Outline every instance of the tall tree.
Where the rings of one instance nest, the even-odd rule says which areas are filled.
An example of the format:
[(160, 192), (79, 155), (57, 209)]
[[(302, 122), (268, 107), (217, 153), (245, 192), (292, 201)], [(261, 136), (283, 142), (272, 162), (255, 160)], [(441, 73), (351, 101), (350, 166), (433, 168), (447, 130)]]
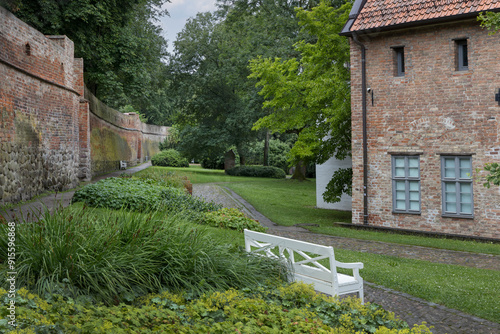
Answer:
[[(181, 137), (187, 140), (181, 140), (181, 147), (189, 156), (201, 158), (205, 155), (223, 154), (231, 146), (236, 146), (239, 152), (243, 153), (242, 147), (254, 134), (249, 131), (254, 120), (248, 120), (245, 109), (235, 87), (231, 85), (226, 66), (222, 56), (225, 40), (223, 28), (217, 16), (208, 12), (199, 14), (194, 18), (189, 20), (175, 42), (174, 56), (171, 60), (170, 65), (172, 72), (173, 87), (178, 97), (176, 104), (178, 111), (176, 121), (181, 127)], [(194, 145), (188, 145), (195, 139)]]
[[(316, 0), (306, 2), (281, 0), (218, 0), (219, 9), (215, 14), (203, 13), (188, 22), (175, 43), (175, 55), (171, 63), (174, 75), (173, 80), (177, 89), (177, 96), (184, 96), (178, 100), (179, 123), (186, 125), (183, 132), (185, 136), (202, 136), (197, 126), (204, 129), (217, 128), (221, 135), (216, 139), (209, 137), (212, 148), (217, 141), (222, 154), (227, 147), (235, 145), (238, 149), (239, 156), (244, 159), (248, 143), (258, 138), (264, 139), (266, 131), (252, 132), (253, 123), (262, 116), (262, 98), (258, 93), (254, 80), (247, 77), (250, 73), (248, 66), (250, 60), (258, 56), (290, 58), (299, 56), (298, 52), (293, 46), (302, 36), (294, 8), (299, 5), (308, 6)], [(209, 152), (202, 149), (201, 137), (196, 147), (200, 151)]]
[[(351, 3), (345, 4), (338, 9), (323, 1), (311, 10), (297, 9), (297, 15), (304, 31), (315, 38), (312, 42), (304, 40), (297, 43), (296, 48), (302, 57), (285, 60), (278, 58), (258, 58), (252, 61), (250, 67), (252, 73), (250, 77), (258, 79), (257, 86), (261, 87), (260, 94), (265, 97), (264, 107), (269, 113), (255, 123), (255, 130), (264, 127), (276, 132), (294, 132), (298, 134), (298, 139), (291, 151), (292, 162), (299, 164), (309, 161), (321, 163), (334, 155), (341, 160), (350, 154), (350, 100), (349, 71), (346, 65), (349, 60), (349, 45), (346, 39), (338, 35), (349, 14)], [(331, 201), (339, 200), (342, 192), (350, 192), (349, 170), (334, 176), (334, 180), (329, 184), (331, 196), (327, 198)], [(341, 176), (342, 182), (338, 182)]]

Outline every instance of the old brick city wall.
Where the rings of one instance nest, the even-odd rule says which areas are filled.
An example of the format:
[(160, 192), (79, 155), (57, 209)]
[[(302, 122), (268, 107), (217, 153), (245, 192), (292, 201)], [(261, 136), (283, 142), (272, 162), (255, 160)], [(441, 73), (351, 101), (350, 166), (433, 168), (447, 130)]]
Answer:
[(121, 113), (107, 106), (100, 101), (87, 90), (85, 90), (85, 97), (89, 101), (90, 117), (90, 125), (91, 133), (90, 137), (91, 157), (91, 164), (92, 174), (95, 175), (114, 170), (119, 166), (119, 161), (126, 161), (128, 166), (132, 166), (149, 159), (153, 155), (159, 151), (159, 143), (165, 139), (168, 134), (168, 127), (145, 124), (139, 120), (139, 115), (134, 113), (126, 114)]
[(80, 180), (89, 180), (93, 175), (118, 168), (118, 160), (125, 160), (133, 166), (158, 151), (158, 144), (167, 136), (168, 128), (142, 124), (136, 115), (124, 115), (107, 107), (92, 96), (84, 93), (83, 72), (83, 60), (74, 58), (73, 42), (64, 36), (46, 36), (18, 19), (0, 6), (0, 204), (16, 202), (29, 199), (47, 190), (64, 190), (76, 186)]
[[(500, 107), (495, 100), (495, 94), (500, 87), (500, 34), (490, 36), (474, 20), (464, 22), (389, 32), (363, 38), (362, 42), (366, 45), (367, 86), (373, 90), (373, 103), (370, 93), (367, 98), (368, 164), (368, 190), (369, 224), (395, 228), (495, 238), (500, 238), (500, 189), (496, 186), (486, 190), (479, 181), (473, 183), (474, 215), (469, 218), (446, 217), (442, 214), (441, 155), (471, 156), (473, 169), (483, 168), (486, 162), (500, 162), (500, 146), (499, 135)], [(352, 123), (353, 179), (353, 223), (363, 224), (363, 190), (360, 47), (351, 42)], [(394, 213), (392, 208), (391, 155), (418, 155), (420, 164), (421, 192), (421, 210), (420, 214)], [(469, 70), (457, 72), (455, 61), (456, 39), (466, 39), (469, 47)], [(403, 45), (405, 52), (405, 76), (395, 76), (394, 53), (391, 47)]]

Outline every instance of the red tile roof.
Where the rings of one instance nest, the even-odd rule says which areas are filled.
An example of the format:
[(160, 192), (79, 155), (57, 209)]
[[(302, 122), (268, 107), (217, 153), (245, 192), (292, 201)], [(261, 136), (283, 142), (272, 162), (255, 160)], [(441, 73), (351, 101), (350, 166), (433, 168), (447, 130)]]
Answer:
[(481, 11), (490, 10), (500, 10), (500, 0), (412, 0), (367, 0), (349, 30), (352, 31), (357, 31), (381, 28), (386, 28), (402, 24), (409, 24), (432, 19), (442, 19), (460, 15), (472, 15)]

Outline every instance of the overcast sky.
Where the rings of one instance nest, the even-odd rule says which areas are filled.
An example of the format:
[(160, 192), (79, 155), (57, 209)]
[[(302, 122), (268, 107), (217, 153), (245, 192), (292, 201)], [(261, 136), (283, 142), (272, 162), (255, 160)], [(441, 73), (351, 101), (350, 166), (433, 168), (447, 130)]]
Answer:
[(216, 9), (215, 4), (216, 0), (172, 0), (164, 6), (169, 12), (170, 16), (166, 16), (161, 19), (160, 24), (163, 30), (165, 37), (168, 41), (168, 51), (173, 52), (173, 42), (175, 41), (177, 33), (182, 30), (188, 18), (193, 17), (199, 12), (213, 11)]

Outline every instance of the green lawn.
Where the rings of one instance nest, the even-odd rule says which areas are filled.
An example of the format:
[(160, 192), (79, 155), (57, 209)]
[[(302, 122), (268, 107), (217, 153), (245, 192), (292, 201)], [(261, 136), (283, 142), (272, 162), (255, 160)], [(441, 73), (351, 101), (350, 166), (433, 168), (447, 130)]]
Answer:
[(499, 301), (500, 291), (500, 271), (473, 268), (435, 263), (419, 260), (410, 259), (339, 249), (335, 249), (336, 259), (342, 262), (364, 262), (364, 268), (359, 272), (365, 280), (439, 304), (455, 309), (495, 322), (500, 323), (500, 305)]
[(315, 224), (319, 226), (302, 225), (313, 232), (330, 235), (386, 242), (421, 246), (470, 252), (500, 255), (500, 244), (427, 237), (384, 232), (360, 230), (342, 227), (334, 223), (339, 222), (351, 222), (351, 212), (320, 209), (315, 208), (316, 201), (315, 185), (314, 181), (299, 182), (291, 180), (277, 180), (261, 179), (250, 183), (241, 183), (237, 182), (224, 185), (237, 193), (253, 205), (257, 210), (277, 224), (288, 226), (298, 224)]
[(226, 175), (223, 170), (216, 170), (204, 169), (197, 165), (192, 165), (188, 168), (162, 167), (152, 167), (138, 172), (133, 175), (140, 175), (144, 174), (149, 173), (149, 169), (161, 170), (165, 170), (165, 172), (171, 171), (175, 172), (176, 175), (188, 177), (191, 183), (196, 184), (196, 183), (231, 182), (250, 182), (263, 179), (262, 178), (244, 177), (238, 177)]
[[(181, 171), (197, 178), (192, 179), (192, 183), (211, 182), (229, 182), (222, 185), (231, 189), (247, 200), (260, 212), (273, 221), (281, 225), (308, 224), (317, 224), (319, 227), (303, 226), (315, 232), (347, 237), (463, 251), (496, 254), (500, 254), (500, 244), (486, 243), (405, 235), (393, 233), (366, 231), (352, 229), (338, 226), (334, 222), (350, 222), (350, 213), (315, 208), (315, 180), (303, 182), (257, 178), (242, 178), (225, 176), (222, 171), (206, 171), (199, 168), (190, 168)], [(440, 264), (424, 261), (339, 249), (335, 249), (338, 261), (347, 262), (363, 262), (365, 267), (361, 272), (362, 277), (368, 281), (410, 294), (420, 298), (466, 312), (485, 319), (500, 323), (500, 304), (497, 299), (500, 294), (500, 271), (471, 268), (453, 265)], [(232, 234), (227, 236), (234, 243), (242, 245), (242, 236)]]
[[(358, 230), (340, 226), (335, 222), (351, 223), (351, 212), (320, 209), (315, 208), (316, 202), (315, 179), (303, 182), (286, 179), (281, 180), (250, 177), (237, 177), (225, 175), (223, 170), (211, 170), (192, 165), (188, 168), (151, 167), (158, 170), (172, 171), (179, 175), (188, 177), (192, 183), (226, 183), (222, 185), (230, 188), (248, 201), (260, 212), (277, 224), (288, 226), (299, 224), (308, 224), (302, 226), (314, 232), (329, 235), (411, 245), (470, 252), (500, 255), (500, 244), (428, 237), (373, 231)], [(148, 173), (149, 168), (136, 174)]]

